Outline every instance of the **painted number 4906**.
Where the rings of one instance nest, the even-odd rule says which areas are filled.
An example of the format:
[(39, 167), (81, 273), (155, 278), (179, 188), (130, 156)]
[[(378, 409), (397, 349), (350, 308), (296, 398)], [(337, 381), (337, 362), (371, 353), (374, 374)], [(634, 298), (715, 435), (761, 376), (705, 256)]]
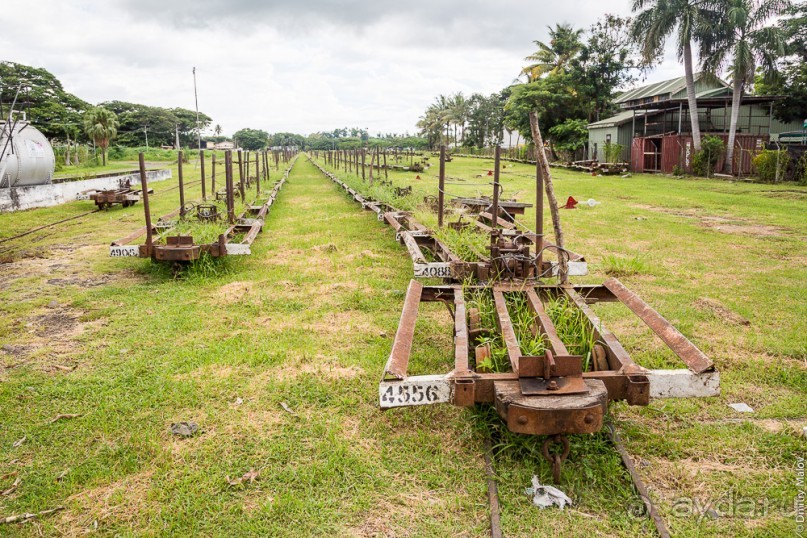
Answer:
[(134, 246), (130, 245), (131, 246), (110, 246), (110, 257), (135, 257), (139, 256), (139, 247), (135, 245)]

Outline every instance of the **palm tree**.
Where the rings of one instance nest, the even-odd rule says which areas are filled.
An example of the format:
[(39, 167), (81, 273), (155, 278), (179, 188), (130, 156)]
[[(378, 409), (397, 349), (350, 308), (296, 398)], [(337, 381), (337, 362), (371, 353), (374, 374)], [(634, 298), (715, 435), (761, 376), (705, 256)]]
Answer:
[(467, 121), (470, 109), (468, 101), (463, 94), (459, 92), (450, 97), (448, 103), (448, 108), (446, 111), (446, 117), (450, 123), (454, 125), (454, 144), (456, 148), (458, 144), (457, 129), (458, 125), (461, 129), (462, 138), (464, 138), (464, 133), (465, 125)]
[(99, 106), (90, 109), (85, 113), (84, 120), (84, 130), (88, 137), (92, 139), (96, 145), (100, 146), (102, 150), (103, 165), (106, 166), (106, 151), (110, 141), (116, 137), (119, 124), (116, 114), (108, 109)]
[(786, 0), (719, 0), (722, 14), (711, 53), (706, 60), (706, 65), (715, 70), (727, 64), (731, 74), (733, 91), (729, 133), (724, 167), (726, 173), (731, 174), (733, 170), (734, 147), (740, 106), (743, 92), (747, 83), (753, 81), (757, 68), (761, 67), (764, 75), (769, 79), (776, 74), (776, 61), (785, 54), (786, 40), (785, 34), (781, 27), (774, 25), (766, 26), (767, 22), (785, 12), (790, 6), (790, 2)]
[(432, 104), (426, 111), (424, 115), (420, 117), (417, 126), (421, 135), (427, 137), (430, 147), (434, 147), (441, 137), (441, 133), (443, 126), (443, 121), (442, 116), (436, 108)]
[(214, 133), (216, 136), (220, 136), (222, 132), (222, 129), (220, 125), (219, 124), (215, 124), (217, 125), (214, 128)]
[(537, 40), (533, 43), (538, 46), (538, 50), (524, 59), (533, 63), (522, 69), (521, 73), (527, 76), (528, 82), (532, 82), (546, 74), (564, 73), (566, 66), (577, 54), (582, 48), (581, 37), (583, 33), (582, 29), (574, 30), (571, 24), (556, 24), (555, 28), (548, 27), (550, 38), (549, 45)]
[(662, 53), (666, 40), (671, 34), (675, 34), (678, 57), (684, 64), (688, 105), (694, 146), (696, 151), (701, 150), (701, 139), (694, 80), (692, 45), (693, 41), (699, 44), (701, 53), (707, 45), (716, 14), (711, 6), (698, 0), (634, 0), (632, 8), (634, 12), (642, 10), (635, 18), (631, 30), (632, 37), (640, 45), (645, 61), (651, 61)]

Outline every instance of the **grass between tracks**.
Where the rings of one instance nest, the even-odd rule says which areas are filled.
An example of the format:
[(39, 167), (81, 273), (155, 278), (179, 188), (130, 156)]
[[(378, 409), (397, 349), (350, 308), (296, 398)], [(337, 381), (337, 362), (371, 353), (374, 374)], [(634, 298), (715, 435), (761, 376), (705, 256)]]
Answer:
[[(13, 261), (0, 267), (0, 475), (0, 491), (21, 478), (16, 490), (0, 498), (0, 516), (64, 506), (65, 510), (34, 523), (2, 527), (0, 532), (14, 536), (85, 533), (179, 535), (341, 535), (484, 536), (488, 530), (482, 452), (487, 433), (499, 444), (494, 464), (500, 480), (504, 532), (509, 536), (637, 535), (652, 527), (647, 519), (630, 514), (637, 500), (616, 453), (603, 435), (574, 437), (562, 487), (577, 503), (572, 511), (539, 511), (522, 492), (534, 473), (547, 483), (551, 472), (539, 453), (540, 439), (509, 434), (489, 408), (466, 411), (448, 406), (378, 412), (377, 383), (392, 342), (412, 264), (392, 233), (301, 157), (246, 259), (229, 259), (213, 272), (177, 279), (142, 259), (108, 259), (106, 244), (142, 225), (142, 206), (110, 209), (10, 243)], [(556, 177), (559, 197), (596, 198), (602, 205), (563, 213), (570, 246), (593, 262), (592, 283), (604, 279), (606, 255), (628, 260), (640, 253), (642, 264), (622, 264), (634, 273), (621, 277), (713, 358), (722, 373), (723, 396), (709, 400), (659, 401), (642, 410), (613, 404), (611, 411), (675, 536), (784, 535), (794, 530), (795, 463), (806, 447), (797, 433), (807, 416), (804, 320), (806, 275), (804, 189), (653, 178), (595, 178), (564, 172)], [(416, 373), (446, 372), (452, 365), (451, 319), (443, 307), (422, 305), (411, 366)], [(642, 365), (667, 367), (673, 361), (624, 310), (601, 304), (596, 310)], [(93, 208), (89, 201), (0, 216), (0, 239)], [(532, 197), (529, 166), (515, 165), (503, 174), (507, 196)], [(488, 161), (456, 158), (448, 167), (448, 175), (484, 184)], [(153, 213), (170, 213), (179, 201), (174, 181), (154, 183)], [(414, 185), (417, 196), (436, 193), (436, 181), (427, 170), (417, 182), (413, 174), (391, 173), (395, 185)], [(705, 505), (727, 500), (756, 502), (717, 519), (699, 517)], [(168, 426), (183, 419), (197, 422), (201, 430), (189, 440), (172, 437)], [(756, 409), (751, 419), (737, 414), (725, 404), (742, 400)], [(454, 182), (451, 193), (490, 189)], [(235, 486), (227, 483), (253, 469), (260, 475)], [(187, 199), (199, 198), (200, 186), (193, 185)], [(59, 413), (81, 416), (50, 423)]]

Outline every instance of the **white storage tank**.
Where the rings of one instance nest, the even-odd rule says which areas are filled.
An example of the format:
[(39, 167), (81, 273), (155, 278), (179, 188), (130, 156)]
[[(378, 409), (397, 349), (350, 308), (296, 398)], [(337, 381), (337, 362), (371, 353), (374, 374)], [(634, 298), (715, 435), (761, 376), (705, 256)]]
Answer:
[[(6, 122), (0, 121), (0, 188), (51, 184), (55, 167), (55, 157), (52, 147), (44, 135), (27, 121), (16, 121), (7, 126)], [(13, 130), (9, 140), (9, 129)]]

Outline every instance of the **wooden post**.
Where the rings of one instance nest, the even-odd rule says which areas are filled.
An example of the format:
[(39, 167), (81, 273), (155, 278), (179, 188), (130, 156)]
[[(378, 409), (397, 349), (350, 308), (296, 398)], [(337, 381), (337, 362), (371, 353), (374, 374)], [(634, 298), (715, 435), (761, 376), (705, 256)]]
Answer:
[(374, 166), (375, 152), (371, 150), (371, 158), (369, 174), (369, 184), (372, 185), (374, 180), (373, 172)]
[(260, 152), (256, 151), (255, 156), (255, 162), (256, 184), (256, 194), (260, 194), (260, 180), (259, 157), (259, 153)]
[(245, 184), (243, 158), (243, 151), (239, 151), (238, 154), (239, 181), (239, 185), (242, 203), (246, 202), (245, 201)]
[(150, 258), (152, 252), (153, 236), (149, 202), (147, 179), (145, 165), (144, 152), (139, 152), (139, 164), (141, 181), (142, 195), (145, 216), (146, 230), (146, 244), (147, 254)]
[(211, 172), (211, 191), (215, 200), (216, 189), (215, 180), (216, 158), (215, 150), (212, 155)]
[(365, 150), (363, 147), (361, 150), (361, 156), (362, 176), (362, 180), (365, 181), (365, 173), (366, 175), (365, 166), (365, 161), (366, 157), (365, 154)]
[(542, 263), (542, 255), (544, 239), (543, 223), (544, 219), (543, 210), (543, 194), (544, 186), (543, 171), (536, 153), (535, 151), (536, 167), (536, 238), (535, 242), (536, 254), (536, 263), (538, 274), (534, 275), (537, 277), (540, 275)]
[(234, 186), (232, 164), (232, 151), (228, 149), (225, 153), (225, 180), (226, 200), (228, 216), (228, 220), (230, 224), (234, 224), (235, 220), (234, 207)]
[(201, 183), (202, 197), (203, 201), (206, 201), (206, 192), (205, 177), (205, 173), (204, 166), (205, 162), (204, 150), (199, 150), (200, 165)]
[(558, 256), (560, 280), (564, 284), (568, 282), (568, 257), (565, 253), (564, 248), (564, 239), (559, 216), (558, 204), (555, 194), (548, 161), (543, 146), (543, 142), (539, 127), (537, 113), (533, 111), (529, 113), (532, 135), (536, 148), (536, 165), (540, 167), (544, 185), (546, 192), (553, 224), (556, 245), (560, 248)]
[(445, 174), (445, 145), (440, 145), (440, 152), (439, 174), (438, 193), (438, 227), (442, 229), (444, 214), (444, 196)]
[(385, 179), (389, 180), (388, 179), (387, 157), (387, 153), (386, 148), (383, 152), (384, 161), (384, 165)]
[(180, 150), (178, 153), (178, 179), (180, 202), (180, 218), (184, 217), (185, 213), (184, 185), (183, 180), (183, 152)]

